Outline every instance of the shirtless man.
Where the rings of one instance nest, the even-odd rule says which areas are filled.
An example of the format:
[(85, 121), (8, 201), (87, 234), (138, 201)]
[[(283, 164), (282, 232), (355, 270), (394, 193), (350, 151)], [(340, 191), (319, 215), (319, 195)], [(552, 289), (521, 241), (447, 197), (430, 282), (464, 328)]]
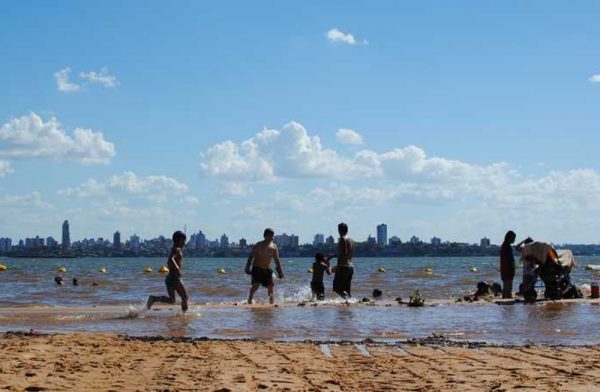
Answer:
[(248, 299), (248, 304), (252, 304), (254, 295), (261, 285), (268, 289), (269, 300), (272, 305), (274, 302), (274, 289), (273, 272), (270, 268), (271, 257), (274, 259), (279, 279), (283, 279), (284, 277), (277, 246), (273, 242), (274, 232), (271, 228), (264, 229), (264, 240), (255, 244), (249, 257), (245, 269), (246, 274), (252, 275), (251, 286)]
[(353, 275), (353, 264), (352, 260), (354, 251), (354, 242), (348, 235), (348, 227), (346, 223), (340, 223), (338, 226), (338, 231), (340, 236), (338, 244), (338, 252), (337, 256), (338, 262), (335, 268), (335, 273), (332, 290), (344, 298), (351, 297), (351, 283)]

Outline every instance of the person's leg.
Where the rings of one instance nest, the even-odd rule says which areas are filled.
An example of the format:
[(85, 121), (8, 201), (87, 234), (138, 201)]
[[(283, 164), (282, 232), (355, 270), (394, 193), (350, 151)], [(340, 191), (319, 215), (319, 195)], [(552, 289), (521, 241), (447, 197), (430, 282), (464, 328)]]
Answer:
[(254, 295), (260, 286), (260, 283), (252, 283), (249, 293), (248, 302), (248, 304), (252, 304)]
[(346, 291), (349, 297), (352, 297), (351, 292), (351, 286), (353, 275), (353, 267), (349, 267), (347, 273), (347, 280)]
[[(187, 291), (183, 283), (179, 279), (175, 286), (175, 290), (179, 296), (180, 296), (182, 301), (181, 306), (184, 313), (187, 311), (188, 307), (188, 296)], [(174, 293), (173, 296), (173, 302), (175, 302), (174, 297)]]
[(508, 299), (506, 298), (512, 298), (513, 294), (512, 293), (513, 282), (512, 279), (510, 280), (505, 280), (503, 281), (502, 292), (502, 298)]
[(317, 298), (319, 301), (323, 301), (324, 299), (324, 287), (323, 283), (319, 283), (318, 285), (317, 292)]
[(271, 280), (271, 281), (267, 288), (268, 289), (268, 293), (269, 299), (270, 304), (274, 304), (275, 301), (274, 296), (274, 283), (272, 279)]
[(166, 296), (149, 296), (146, 306), (148, 310), (151, 309), (152, 305), (157, 302), (162, 303), (167, 303), (172, 304), (176, 302), (175, 293), (175, 288), (172, 286), (168, 286), (167, 289), (168, 293), (168, 297)]

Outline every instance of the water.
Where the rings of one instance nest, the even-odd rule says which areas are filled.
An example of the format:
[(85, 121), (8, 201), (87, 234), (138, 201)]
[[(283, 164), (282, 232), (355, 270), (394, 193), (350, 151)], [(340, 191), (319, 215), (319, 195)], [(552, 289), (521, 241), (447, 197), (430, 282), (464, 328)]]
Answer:
[[(271, 338), (281, 340), (360, 340), (366, 338), (390, 341), (441, 333), (460, 339), (481, 340), (499, 343), (522, 343), (526, 342), (574, 344), (598, 343), (600, 325), (597, 321), (600, 307), (597, 303), (547, 303), (534, 305), (452, 304), (420, 308), (373, 306), (281, 306), (277, 308), (249, 308), (241, 305), (247, 295), (249, 277), (243, 273), (244, 259), (185, 258), (184, 281), (191, 295), (192, 307), (188, 315), (183, 316), (177, 307), (159, 311), (143, 312), (143, 304), (149, 294), (160, 295), (165, 293), (164, 276), (156, 272), (146, 274), (143, 270), (150, 265), (155, 272), (164, 263), (164, 259), (109, 259), (1, 259), (0, 263), (8, 265), (10, 269), (0, 273), (0, 308), (46, 306), (56, 310), (43, 314), (22, 312), (0, 313), (0, 330), (33, 328), (44, 331), (95, 331), (124, 333), (134, 335), (155, 335), (224, 338)], [(408, 298), (413, 289), (419, 288), (425, 298), (448, 299), (465, 296), (481, 280), (498, 280), (498, 258), (386, 258), (382, 259), (362, 258), (356, 260), (353, 293), (355, 297), (370, 296), (374, 288), (382, 289), (385, 299)], [(312, 275), (306, 272), (313, 260), (300, 258), (288, 259), (283, 258), (286, 279), (276, 282), (276, 297), (279, 304), (307, 300), (310, 296), (309, 284)], [(575, 284), (584, 284), (596, 279), (595, 272), (579, 267), (571, 274)], [(100, 312), (70, 311), (72, 307), (101, 307), (119, 305), (120, 309)], [(53, 281), (59, 267), (68, 268), (63, 275), (65, 286), (57, 286)], [(579, 264), (600, 264), (599, 257), (581, 257)], [(331, 277), (326, 277), (325, 285), (331, 302)], [(266, 301), (266, 290), (261, 289), (257, 296), (258, 301)], [(72, 277), (77, 277), (80, 285), (75, 287), (70, 284)], [(424, 268), (433, 268), (433, 274), (423, 273)], [(226, 268), (226, 275), (216, 272), (221, 267)], [(102, 267), (107, 268), (107, 273), (97, 272)], [(387, 272), (378, 272), (379, 267), (384, 267)], [(479, 272), (470, 272), (471, 267), (476, 267)], [(207, 304), (222, 304), (218, 306), (202, 306)]]

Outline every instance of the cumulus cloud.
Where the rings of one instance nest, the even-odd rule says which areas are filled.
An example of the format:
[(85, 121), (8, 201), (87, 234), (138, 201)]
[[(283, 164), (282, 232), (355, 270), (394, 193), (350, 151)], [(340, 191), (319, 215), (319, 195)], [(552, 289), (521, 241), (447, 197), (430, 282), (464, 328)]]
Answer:
[(101, 85), (108, 88), (112, 88), (116, 87), (119, 83), (115, 75), (110, 75), (107, 68), (102, 68), (100, 72), (91, 71), (89, 72), (80, 72), (79, 74), (80, 78), (90, 83), (100, 84)]
[(343, 43), (351, 45), (356, 45), (357, 42), (353, 34), (345, 33), (341, 31), (336, 28), (332, 28), (326, 32), (326, 36), (329, 41), (335, 43)]
[(2, 178), (9, 174), (13, 172), (12, 166), (10, 161), (0, 160), (0, 178)]
[(59, 195), (80, 199), (117, 199), (121, 197), (129, 198), (137, 196), (156, 204), (162, 204), (171, 198), (189, 204), (198, 204), (198, 198), (188, 195), (189, 187), (185, 184), (173, 178), (166, 176), (149, 176), (141, 177), (130, 171), (120, 174), (111, 176), (106, 181), (101, 181), (92, 178), (75, 187), (60, 189), (58, 192)]
[[(285, 125), (281, 130), (265, 129), (251, 138), (238, 144), (232, 141), (226, 141), (208, 148), (201, 156), (200, 170), (204, 176), (213, 177), (224, 181), (249, 182), (272, 182), (280, 179), (293, 178), (317, 178), (346, 180), (371, 178), (376, 179), (388, 179), (409, 182), (433, 182), (438, 183), (459, 182), (463, 184), (474, 184), (505, 183), (510, 172), (506, 164), (477, 165), (438, 157), (428, 157), (425, 151), (415, 146), (409, 146), (381, 153), (370, 150), (364, 150), (345, 156), (332, 149), (323, 146), (319, 137), (310, 135), (302, 125), (296, 122), (292, 122)], [(353, 141), (358, 141), (357, 137), (349, 132), (342, 132), (347, 138), (348, 134)]]
[(51, 205), (43, 201), (39, 192), (33, 192), (25, 195), (4, 195), (0, 197), (0, 206), (3, 208), (16, 208), (20, 209), (39, 208), (45, 208)]
[(600, 74), (595, 74), (593, 75), (589, 78), (589, 81), (595, 83), (600, 83)]
[(54, 77), (56, 81), (58, 90), (64, 92), (75, 92), (81, 90), (81, 86), (75, 83), (70, 82), (69, 79), (71, 71), (70, 67), (67, 67), (54, 73)]
[(358, 145), (363, 144), (363, 139), (361, 135), (357, 132), (351, 129), (339, 129), (336, 134), (336, 139), (340, 142), (345, 144)]
[(38, 114), (33, 113), (17, 118), (11, 120), (0, 127), (0, 157), (12, 159), (51, 158), (75, 162), (81, 164), (107, 164), (116, 154), (114, 144), (106, 140), (102, 133), (83, 128), (75, 128), (72, 136), (67, 134), (55, 117), (51, 117), (46, 122)]

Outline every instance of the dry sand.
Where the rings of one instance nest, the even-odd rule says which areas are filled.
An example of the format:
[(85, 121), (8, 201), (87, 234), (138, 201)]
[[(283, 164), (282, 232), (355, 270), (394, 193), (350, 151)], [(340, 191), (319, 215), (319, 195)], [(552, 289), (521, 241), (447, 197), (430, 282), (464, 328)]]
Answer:
[(452, 346), (443, 341), (428, 340), (420, 342), (425, 344), (379, 345), (292, 343), (281, 343), (269, 341), (220, 341), (149, 338), (131, 338), (102, 334), (63, 334), (51, 335), (0, 333), (0, 389), (19, 391), (51, 390), (100, 391), (194, 390), (203, 391), (363, 391), (504, 391), (508, 390), (557, 391), (600, 391), (600, 346), (574, 347), (545, 347), (541, 346), (499, 347), (472, 345), (468, 347)]

